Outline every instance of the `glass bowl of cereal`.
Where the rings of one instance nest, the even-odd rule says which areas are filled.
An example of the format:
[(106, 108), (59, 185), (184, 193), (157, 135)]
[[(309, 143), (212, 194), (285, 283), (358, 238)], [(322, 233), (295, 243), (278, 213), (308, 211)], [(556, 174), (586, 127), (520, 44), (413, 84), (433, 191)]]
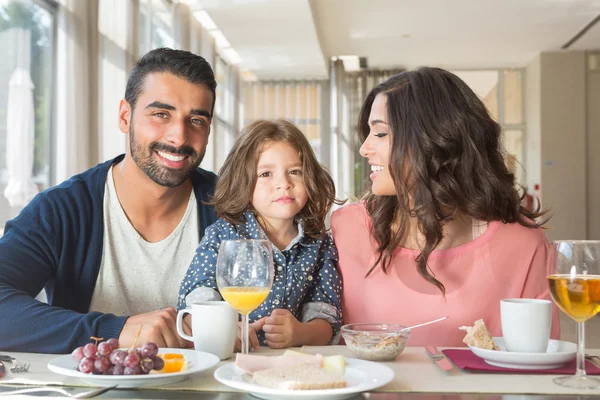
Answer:
[(396, 359), (402, 352), (406, 346), (410, 335), (410, 330), (404, 330), (405, 326), (393, 324), (381, 324), (360, 323), (356, 324), (350, 324), (342, 326), (341, 333), (348, 347), (356, 357), (364, 360), (375, 361), (391, 361)]

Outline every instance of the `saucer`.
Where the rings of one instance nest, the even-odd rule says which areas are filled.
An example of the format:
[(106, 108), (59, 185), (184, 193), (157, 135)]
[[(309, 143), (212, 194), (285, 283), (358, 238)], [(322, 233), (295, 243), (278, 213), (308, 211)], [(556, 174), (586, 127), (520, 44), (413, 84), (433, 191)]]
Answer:
[(469, 346), (472, 352), (490, 365), (507, 368), (524, 369), (532, 370), (537, 369), (549, 369), (558, 368), (576, 357), (577, 345), (574, 343), (557, 340), (550, 340), (548, 345), (547, 352), (543, 353), (529, 353), (511, 352), (507, 351), (503, 337), (493, 337), (494, 340), (501, 349), (500, 351), (483, 349), (475, 347)]

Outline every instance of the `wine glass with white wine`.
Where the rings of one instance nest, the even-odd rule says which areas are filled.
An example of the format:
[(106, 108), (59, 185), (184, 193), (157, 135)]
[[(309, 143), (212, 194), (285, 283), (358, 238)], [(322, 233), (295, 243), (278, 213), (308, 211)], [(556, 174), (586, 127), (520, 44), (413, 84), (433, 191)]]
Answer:
[(224, 300), (240, 313), (242, 317), (242, 342), (241, 350), (243, 354), (247, 354), (249, 350), (248, 335), (248, 315), (262, 304), (270, 293), (274, 277), (274, 270), (271, 243), (267, 240), (225, 240), (221, 242), (217, 259), (216, 278), (219, 291)]
[(571, 240), (573, 241), (553, 241), (553, 260), (551, 273), (548, 277), (551, 294), (557, 306), (571, 318), (577, 322), (577, 369), (575, 375), (555, 378), (554, 382), (562, 386), (579, 389), (600, 389), (600, 380), (586, 375), (585, 368), (585, 322), (600, 311), (600, 241)]

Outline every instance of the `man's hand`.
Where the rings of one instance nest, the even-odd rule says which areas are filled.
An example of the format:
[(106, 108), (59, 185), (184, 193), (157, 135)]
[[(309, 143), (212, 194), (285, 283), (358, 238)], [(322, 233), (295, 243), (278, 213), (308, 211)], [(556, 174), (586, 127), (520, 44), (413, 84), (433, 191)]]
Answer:
[[(250, 324), (249, 325), (248, 333), (249, 343), (250, 350), (259, 350), (260, 344), (257, 336), (257, 332), (261, 330), (265, 322), (266, 316)], [(238, 326), (237, 337), (235, 347), (235, 351), (241, 351), (242, 329), (242, 323), (239, 321)]]
[(266, 340), (269, 347), (277, 349), (285, 348), (295, 346), (298, 344), (298, 338), (302, 323), (298, 321), (290, 311), (286, 309), (274, 309), (270, 316), (265, 319), (264, 325), (262, 328), (265, 333)]
[[(131, 316), (127, 319), (118, 338), (120, 346), (125, 347), (130, 347), (135, 339), (140, 326), (143, 326), (136, 344), (141, 345), (147, 342), (155, 342), (159, 347), (178, 348), (183, 348), (187, 346), (187, 341), (179, 336), (177, 332), (176, 325), (177, 311), (173, 308), (169, 308), (138, 315)], [(191, 332), (189, 321), (183, 321), (184, 331)]]

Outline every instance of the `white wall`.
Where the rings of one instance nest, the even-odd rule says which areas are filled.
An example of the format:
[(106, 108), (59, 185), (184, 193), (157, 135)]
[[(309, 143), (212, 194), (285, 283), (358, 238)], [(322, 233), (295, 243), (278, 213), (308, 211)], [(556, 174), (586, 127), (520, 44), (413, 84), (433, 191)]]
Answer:
[(526, 70), (525, 87), (525, 120), (527, 125), (525, 141), (526, 154), (524, 156), (524, 163), (526, 174), (525, 181), (529, 191), (532, 192), (535, 184), (541, 183), (541, 142), (542, 138), (541, 127), (541, 58), (539, 54), (529, 65)]
[(587, 173), (587, 219), (588, 223), (587, 232), (587, 239), (600, 240), (600, 52), (588, 54), (587, 91), (587, 160), (588, 164)]
[(588, 230), (587, 204), (588, 200), (587, 182), (588, 160), (586, 150), (587, 144), (588, 92), (586, 85), (586, 53), (582, 51), (542, 52), (528, 67), (526, 94), (528, 151), (527, 158), (528, 183), (534, 184), (540, 177), (542, 205), (551, 209), (552, 217), (547, 226), (549, 230), (545, 232), (549, 240), (564, 239), (586, 239)]

